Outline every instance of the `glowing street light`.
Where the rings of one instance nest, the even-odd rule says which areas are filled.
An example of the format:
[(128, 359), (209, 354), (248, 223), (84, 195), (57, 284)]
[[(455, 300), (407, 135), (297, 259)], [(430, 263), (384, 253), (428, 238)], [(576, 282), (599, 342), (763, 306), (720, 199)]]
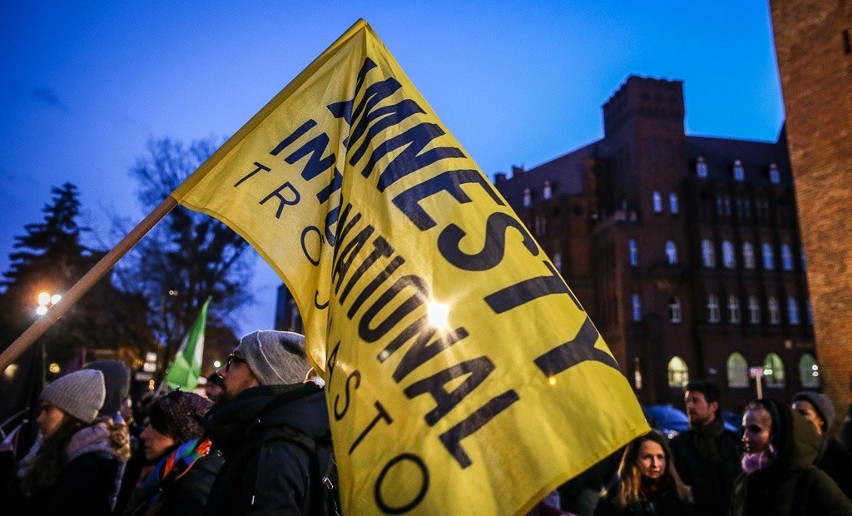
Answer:
[(39, 306), (36, 309), (36, 313), (41, 316), (45, 315), (50, 307), (56, 304), (61, 300), (62, 296), (59, 294), (51, 294), (47, 292), (40, 292), (37, 297)]

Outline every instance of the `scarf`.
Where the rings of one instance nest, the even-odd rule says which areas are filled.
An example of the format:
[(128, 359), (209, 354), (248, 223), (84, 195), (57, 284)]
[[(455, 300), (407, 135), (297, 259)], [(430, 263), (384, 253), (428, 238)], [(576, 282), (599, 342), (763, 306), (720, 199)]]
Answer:
[(133, 495), (131, 505), (134, 509), (129, 513), (133, 515), (144, 514), (160, 503), (162, 495), (168, 488), (172, 484), (190, 470), (197, 460), (209, 453), (211, 446), (211, 440), (192, 439), (180, 445), (158, 462), (138, 484)]
[(748, 475), (764, 469), (773, 463), (777, 455), (774, 445), (769, 444), (768, 448), (761, 452), (744, 453), (741, 461), (743, 469)]
[(701, 457), (713, 465), (717, 465), (721, 463), (721, 459), (717, 439), (724, 430), (724, 423), (720, 417), (716, 417), (713, 421), (706, 425), (703, 425), (692, 428), (694, 435), (693, 437), (696, 450)]

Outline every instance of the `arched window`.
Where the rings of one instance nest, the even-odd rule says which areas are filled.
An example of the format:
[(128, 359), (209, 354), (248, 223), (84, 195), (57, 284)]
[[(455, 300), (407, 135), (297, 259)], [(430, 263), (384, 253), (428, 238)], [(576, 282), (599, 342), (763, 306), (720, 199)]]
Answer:
[(732, 243), (726, 240), (722, 242), (723, 260), (723, 264), (725, 268), (735, 268), (736, 265), (734, 247)]
[(801, 385), (802, 387), (811, 388), (817, 388), (820, 386), (819, 367), (813, 355), (809, 353), (804, 353), (799, 360), (799, 370)]
[(750, 324), (759, 324), (761, 320), (760, 307), (759, 301), (757, 296), (751, 295), (748, 302), (749, 318)]
[(680, 299), (677, 297), (671, 297), (669, 300), (669, 318), (672, 323), (678, 323), (682, 322), (682, 309)]
[(774, 296), (770, 296), (767, 303), (769, 315), (769, 323), (775, 325), (780, 324), (780, 312), (779, 305), (777, 300)]
[(704, 267), (711, 268), (715, 266), (715, 254), (713, 245), (711, 241), (705, 238), (702, 242), (702, 259)]
[(679, 206), (677, 194), (673, 192), (669, 193), (670, 212), (673, 214), (677, 214), (679, 211)]
[(668, 362), (668, 385), (671, 387), (684, 387), (689, 381), (689, 377), (688, 368), (684, 360), (677, 356), (675, 356)]
[(785, 271), (792, 271), (794, 268), (793, 260), (793, 256), (791, 248), (788, 244), (782, 244), (781, 249), (782, 266)]
[(783, 388), (785, 385), (785, 375), (783, 362), (780, 356), (775, 353), (768, 353), (763, 364), (764, 370), (763, 374), (764, 378), (764, 382), (767, 387), (774, 388)]
[(728, 386), (732, 388), (745, 388), (749, 386), (749, 380), (748, 365), (745, 357), (740, 353), (734, 352), (727, 358), (727, 376)]
[(753, 245), (749, 242), (744, 242), (742, 250), (744, 267), (748, 269), (755, 269), (755, 260), (754, 249)]
[(708, 322), (713, 323), (718, 323), (720, 319), (720, 311), (719, 300), (718, 296), (714, 294), (709, 294), (707, 303), (708, 317)]
[(638, 293), (634, 293), (632, 296), (632, 313), (633, 321), (637, 322), (641, 321), (641, 300)]
[(708, 172), (707, 165), (703, 157), (698, 157), (696, 164), (696, 176), (702, 178), (707, 178)]
[(635, 239), (629, 239), (629, 262), (631, 266), (638, 266), (638, 246)]
[(545, 181), (543, 189), (543, 197), (546, 201), (552, 197), (552, 185), (549, 181)]
[(729, 295), (728, 300), (729, 322), (734, 323), (739, 323), (741, 318), (740, 313), (740, 305), (738, 296), (734, 295)]
[(740, 160), (735, 160), (733, 170), (733, 174), (734, 180), (739, 181), (744, 181), (744, 168)]
[(779, 170), (776, 164), (772, 162), (769, 169), (769, 179), (772, 184), (778, 184), (780, 181), (780, 175)]
[(532, 193), (530, 189), (526, 188), (523, 192), (523, 206), (528, 208), (531, 204), (532, 197)]
[(675, 265), (678, 263), (677, 250), (676, 245), (671, 241), (667, 241), (665, 245), (665, 251), (667, 259), (667, 263), (670, 265)]
[(774, 265), (774, 256), (773, 251), (771, 245), (767, 243), (762, 243), (762, 251), (764, 270), (773, 270), (775, 266)]
[(659, 191), (653, 191), (653, 211), (657, 213), (662, 213), (662, 197)]
[(794, 325), (800, 324), (800, 321), (798, 305), (797, 299), (789, 295), (787, 298), (787, 306), (788, 318), (789, 324)]

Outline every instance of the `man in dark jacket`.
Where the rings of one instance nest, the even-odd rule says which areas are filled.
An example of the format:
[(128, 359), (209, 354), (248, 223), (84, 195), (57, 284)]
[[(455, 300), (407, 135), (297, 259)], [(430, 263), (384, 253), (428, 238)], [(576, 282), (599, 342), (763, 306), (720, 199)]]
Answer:
[(739, 436), (734, 432), (725, 429), (723, 421), (718, 415), (719, 405), (719, 391), (716, 385), (707, 381), (692, 381), (685, 388), (685, 406), (690, 425), (688, 430), (676, 436), (670, 443), (675, 466), (680, 474), (684, 483), (692, 487), (697, 515), (728, 515), (729, 501), (734, 483), (741, 470), (740, 459)]
[(258, 331), (243, 337), (220, 372), (223, 378), (223, 391), (221, 399), (205, 418), (204, 426), (214, 445), (225, 456), (225, 463), (216, 480), (204, 514), (310, 514), (312, 485), (316, 480), (311, 467), (312, 457), (307, 450), (292, 440), (293, 435), (306, 435), (315, 439), (329, 436), (329, 425), (323, 389), (313, 382), (303, 382), (310, 367), (305, 354), (303, 336), (294, 333), (273, 331)]

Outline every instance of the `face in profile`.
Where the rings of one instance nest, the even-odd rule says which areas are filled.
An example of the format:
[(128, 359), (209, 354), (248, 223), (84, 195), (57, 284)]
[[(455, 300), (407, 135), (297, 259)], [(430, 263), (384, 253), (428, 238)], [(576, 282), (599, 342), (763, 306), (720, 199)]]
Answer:
[(705, 394), (702, 392), (693, 390), (686, 392), (684, 400), (685, 402), (685, 409), (691, 425), (696, 426), (702, 426), (712, 422), (715, 417), (715, 413), (718, 407), (718, 403), (714, 402), (707, 402)]
[(743, 434), (742, 441), (746, 452), (751, 453), (761, 453), (767, 450), (771, 441), (772, 424), (770, 414), (764, 408), (748, 409), (743, 417)]
[(795, 400), (792, 405), (792, 409), (800, 413), (814, 425), (818, 434), (822, 435), (822, 420), (813, 404), (806, 400)]
[(144, 453), (146, 460), (151, 461), (155, 460), (163, 455), (177, 443), (174, 439), (156, 430), (153, 426), (148, 424), (140, 435), (140, 439), (142, 440)]
[(58, 430), (65, 418), (65, 413), (50, 403), (43, 401), (41, 406), (41, 410), (36, 420), (42, 435), (45, 439), (51, 437)]
[(660, 478), (666, 470), (666, 459), (664, 451), (660, 444), (651, 440), (645, 440), (640, 446), (638, 457), (638, 465), (642, 476), (655, 480)]

